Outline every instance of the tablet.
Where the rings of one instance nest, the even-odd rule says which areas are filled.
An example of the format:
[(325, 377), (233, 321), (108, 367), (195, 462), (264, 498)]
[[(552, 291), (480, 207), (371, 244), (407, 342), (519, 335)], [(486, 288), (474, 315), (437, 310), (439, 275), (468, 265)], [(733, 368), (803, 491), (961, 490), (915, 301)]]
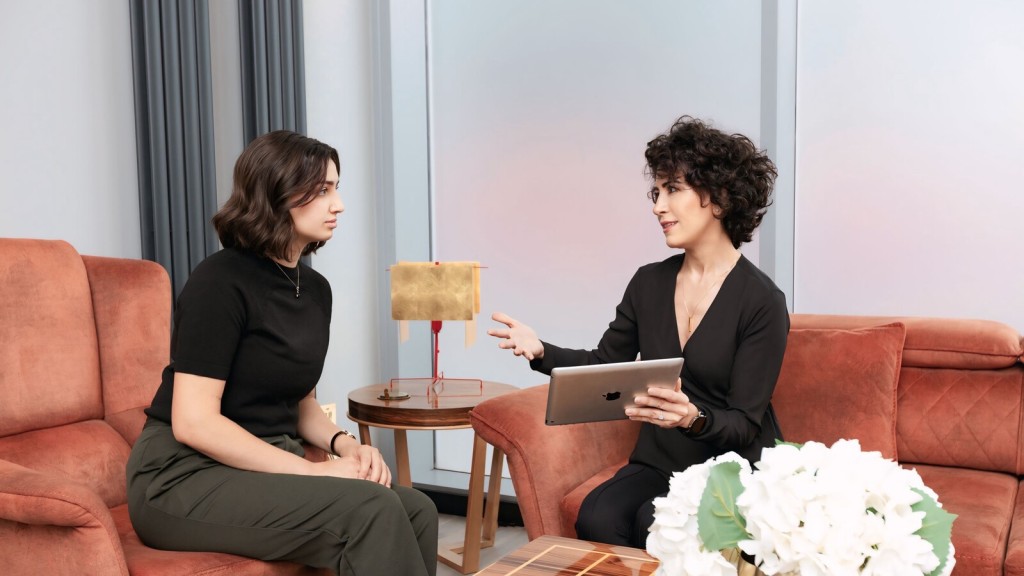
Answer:
[(557, 425), (626, 419), (625, 408), (633, 406), (634, 396), (646, 393), (649, 387), (674, 388), (683, 364), (683, 358), (663, 359), (554, 368), (551, 373), (545, 421), (546, 425)]

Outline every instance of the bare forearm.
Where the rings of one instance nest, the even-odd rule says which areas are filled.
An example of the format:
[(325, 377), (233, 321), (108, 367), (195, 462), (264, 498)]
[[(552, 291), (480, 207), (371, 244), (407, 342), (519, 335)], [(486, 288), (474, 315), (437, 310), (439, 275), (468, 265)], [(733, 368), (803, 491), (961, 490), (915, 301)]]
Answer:
[(333, 450), (330, 444), (331, 439), (341, 430), (324, 414), (314, 396), (308, 396), (299, 402), (299, 414), (298, 431), (300, 436), (307, 442), (330, 453), (335, 452), (340, 455), (352, 455), (359, 445), (356, 440), (346, 435), (338, 436), (334, 443)]
[(260, 439), (229, 419), (219, 414), (194, 421), (183, 419), (172, 424), (175, 436), (179, 441), (208, 456), (226, 465), (245, 470), (275, 473), (302, 474), (310, 474), (310, 462), (296, 455), (276, 447)]

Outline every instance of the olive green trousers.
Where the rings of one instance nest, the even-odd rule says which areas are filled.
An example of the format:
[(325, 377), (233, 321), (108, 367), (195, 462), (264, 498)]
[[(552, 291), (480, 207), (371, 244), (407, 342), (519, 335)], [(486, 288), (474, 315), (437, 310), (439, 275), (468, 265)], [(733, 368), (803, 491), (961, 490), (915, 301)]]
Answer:
[[(145, 545), (166, 550), (226, 552), (265, 560), (287, 560), (330, 569), (347, 576), (435, 576), (436, 570), (438, 527), (437, 511), (432, 501), (417, 490), (396, 486), (391, 488), (363, 480), (252, 472), (226, 466), (176, 441), (168, 424), (150, 419), (133, 449), (127, 465), (129, 514), (136, 532)], [(304, 452), (298, 440), (283, 436), (262, 439), (284, 450), (300, 455)]]

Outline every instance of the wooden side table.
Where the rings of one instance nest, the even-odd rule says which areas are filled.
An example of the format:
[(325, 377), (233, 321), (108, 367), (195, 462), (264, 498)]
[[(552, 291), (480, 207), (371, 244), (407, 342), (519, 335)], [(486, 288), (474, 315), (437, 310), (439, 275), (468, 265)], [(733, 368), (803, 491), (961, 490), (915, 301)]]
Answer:
[[(470, 428), (469, 413), (473, 407), (486, 400), (519, 389), (512, 385), (488, 381), (448, 379), (413, 381), (407, 379), (402, 382), (402, 391), (409, 393), (409, 398), (402, 400), (386, 400), (378, 398), (389, 385), (381, 384), (368, 386), (352, 391), (348, 397), (348, 418), (359, 425), (360, 441), (370, 446), (369, 426), (392, 429), (394, 434), (397, 464), (397, 483), (408, 487), (412, 485), (410, 471), (406, 430), (445, 430)], [(486, 443), (478, 436), (474, 434), (469, 490), (467, 505), (465, 538), (462, 547), (438, 550), (439, 560), (464, 574), (476, 572), (479, 568), (479, 550), (493, 545), (497, 527), (497, 518), (504, 453), (497, 448), (493, 450), (490, 481), (487, 494), (487, 509), (483, 511), (483, 487), (485, 472)]]

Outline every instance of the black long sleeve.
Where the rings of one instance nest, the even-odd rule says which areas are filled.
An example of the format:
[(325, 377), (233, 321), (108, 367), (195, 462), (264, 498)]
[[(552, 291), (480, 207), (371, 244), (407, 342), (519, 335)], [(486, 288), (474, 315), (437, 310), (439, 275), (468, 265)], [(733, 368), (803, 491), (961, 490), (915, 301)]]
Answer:
[(726, 278), (700, 324), (688, 341), (685, 350), (680, 349), (674, 302), (676, 278), (686, 254), (682, 254), (640, 268), (630, 282), (611, 322), (596, 348), (592, 350), (565, 349), (545, 342), (544, 357), (531, 363), (534, 369), (549, 374), (553, 367), (616, 362), (684, 356), (685, 361), (682, 372), (683, 390), (708, 415), (709, 421), (699, 436), (691, 437), (676, 429), (667, 430), (644, 424), (630, 461), (649, 465), (668, 474), (729, 451), (735, 451), (752, 462), (759, 459), (761, 448), (773, 445), (780, 434), (769, 404), (781, 367), (789, 326), (789, 318), (784, 295), (767, 276), (742, 256)]

